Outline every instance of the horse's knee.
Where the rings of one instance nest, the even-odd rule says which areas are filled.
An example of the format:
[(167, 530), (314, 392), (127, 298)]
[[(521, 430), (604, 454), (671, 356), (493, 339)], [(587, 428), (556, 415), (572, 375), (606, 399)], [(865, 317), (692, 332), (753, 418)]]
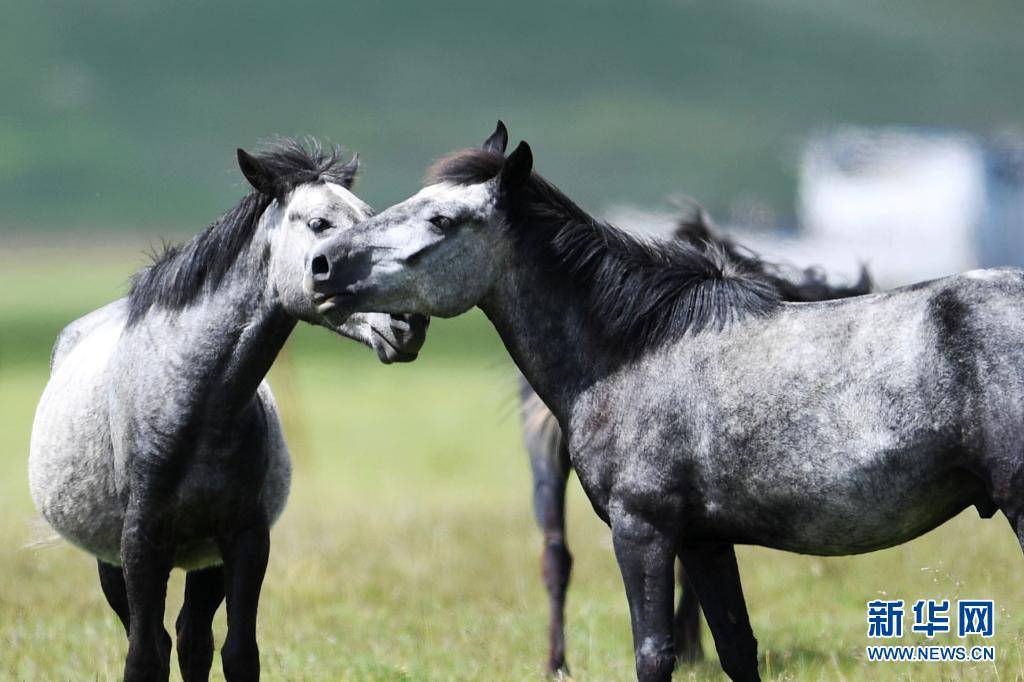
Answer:
[(547, 589), (551, 592), (564, 593), (568, 585), (573, 562), (572, 557), (562, 535), (545, 536), (545, 544), (542, 556), (542, 575)]
[(658, 641), (653, 638), (646, 638), (636, 652), (636, 671), (639, 682), (661, 682), (671, 680), (672, 673), (675, 666), (675, 657), (671, 641)]

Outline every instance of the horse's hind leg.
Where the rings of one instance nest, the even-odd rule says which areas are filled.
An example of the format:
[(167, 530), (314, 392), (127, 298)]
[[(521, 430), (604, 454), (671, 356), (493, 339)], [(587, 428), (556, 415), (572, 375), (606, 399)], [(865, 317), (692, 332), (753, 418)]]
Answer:
[(224, 596), (224, 574), (220, 565), (208, 568), (187, 572), (184, 603), (176, 621), (177, 655), (182, 677), (185, 682), (204, 681), (208, 679), (213, 658), (214, 646), (212, 623), (215, 614)]
[(98, 559), (98, 572), (102, 591), (109, 605), (117, 615), (125, 629), (126, 634), (129, 634), (130, 622), (129, 605), (123, 569)]
[(228, 627), (226, 639), (221, 651), (224, 674), (229, 682), (237, 680), (258, 680), (260, 673), (259, 652), (256, 637), (256, 625), (259, 596), (269, 557), (269, 527), (264, 523), (224, 538), (218, 543), (224, 562), (224, 569)]
[(680, 597), (674, 620), (674, 639), (677, 664), (684, 663), (694, 663), (703, 659), (703, 651), (701, 641), (701, 610), (700, 603), (695, 590), (687, 577), (685, 571), (680, 562), (679, 573)]
[(534, 482), (533, 502), (536, 521), (543, 534), (543, 547), (541, 560), (543, 580), (549, 596), (549, 655), (547, 665), (548, 672), (554, 674), (569, 673), (565, 659), (564, 616), (566, 599), (572, 564), (572, 558), (567, 546), (565, 530), (565, 495), (570, 466), (567, 452), (561, 438), (544, 437), (544, 434), (527, 434), (526, 439)]
[(712, 634), (723, 670), (732, 680), (758, 680), (757, 657), (757, 645), (749, 621), (733, 545), (724, 545), (705, 549), (688, 549), (680, 552), (687, 575), (697, 592)]

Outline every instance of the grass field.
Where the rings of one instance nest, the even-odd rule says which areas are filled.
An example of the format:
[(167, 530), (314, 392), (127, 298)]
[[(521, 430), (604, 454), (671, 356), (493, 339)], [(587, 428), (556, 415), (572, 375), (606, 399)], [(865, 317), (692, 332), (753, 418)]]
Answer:
[[(271, 378), (285, 413), (296, 473), (289, 507), (274, 532), (271, 562), (262, 600), (260, 636), (265, 679), (440, 680), (520, 680), (540, 677), (545, 651), (545, 596), (539, 579), (538, 538), (530, 513), (528, 466), (520, 445), (512, 368), (485, 318), (475, 313), (456, 320), (436, 322), (420, 360), (411, 366), (381, 367), (370, 352), (310, 328), (299, 331)], [(821, 559), (742, 547), (739, 554), (752, 621), (760, 642), (761, 672), (767, 679), (1021, 679), (1024, 675), (1024, 594), (1021, 552), (1001, 515), (984, 522), (971, 510), (923, 539), (895, 549), (855, 558)], [(50, 343), (62, 324), (117, 295), (138, 257), (98, 250), (50, 251), (28, 248), (0, 256), (0, 678), (33, 680), (110, 679), (118, 677), (126, 647), (120, 626), (100, 596), (93, 559), (63, 543), (34, 544), (43, 536), (26, 489), (26, 461), (33, 408), (44, 384)], [(996, 664), (884, 664), (865, 661), (865, 601), (885, 594), (906, 599), (988, 597), (996, 599)], [(607, 533), (574, 482), (570, 498), (570, 533), (576, 564), (568, 614), (570, 663), (578, 680), (630, 679), (632, 661), (626, 605)], [(677, 679), (720, 679), (714, 655), (709, 662), (679, 673)], [(182, 576), (175, 573), (167, 616), (168, 628), (180, 602)], [(938, 635), (936, 644), (958, 644), (955, 635)], [(218, 643), (224, 634), (223, 611), (216, 624)]]

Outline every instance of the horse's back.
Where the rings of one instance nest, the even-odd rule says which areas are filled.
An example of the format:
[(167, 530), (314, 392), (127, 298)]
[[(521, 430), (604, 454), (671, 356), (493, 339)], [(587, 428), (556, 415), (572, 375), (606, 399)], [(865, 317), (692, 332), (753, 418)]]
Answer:
[(125, 322), (127, 311), (127, 299), (123, 298), (115, 301), (93, 311), (65, 326), (58, 335), (51, 350), (50, 365), (51, 374), (68, 354), (84, 338), (94, 331), (102, 329), (116, 329), (119, 334)]
[(105, 385), (106, 370), (124, 326), (126, 306), (123, 299), (96, 310), (68, 325), (58, 336), (51, 354), (51, 375), (38, 404), (32, 430), (29, 461), (29, 485), (37, 509), (64, 538), (107, 560), (115, 559), (119, 551), (110, 531), (122, 521), (108, 418)]

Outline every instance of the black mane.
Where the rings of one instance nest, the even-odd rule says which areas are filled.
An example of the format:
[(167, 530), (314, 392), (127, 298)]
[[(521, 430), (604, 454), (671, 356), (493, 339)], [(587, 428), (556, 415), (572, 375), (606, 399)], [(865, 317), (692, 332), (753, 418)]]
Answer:
[(837, 299), (867, 294), (872, 290), (872, 280), (866, 267), (862, 267), (858, 281), (850, 286), (836, 286), (829, 283), (826, 273), (819, 267), (808, 267), (801, 269), (793, 266), (767, 261), (751, 250), (738, 244), (730, 237), (721, 233), (714, 225), (707, 213), (694, 202), (695, 213), (678, 221), (674, 236), (678, 239), (687, 241), (700, 248), (710, 244), (722, 249), (729, 258), (761, 273), (779, 293), (782, 300), (789, 302), (813, 302)]
[[(548, 265), (547, 271), (570, 282), (581, 296), (591, 318), (600, 329), (604, 340), (616, 351), (631, 355), (678, 337), (691, 330), (696, 334), (707, 327), (722, 328), (725, 324), (752, 315), (763, 315), (781, 303), (780, 293), (769, 279), (749, 262), (733, 259), (724, 248), (711, 242), (701, 247), (684, 240), (644, 240), (593, 218), (535, 172), (524, 186), (498, 200), (507, 215), (511, 237)], [(504, 157), (497, 152), (470, 148), (439, 161), (428, 175), (428, 181), (471, 185), (494, 178), (503, 167)]]
[[(205, 290), (215, 289), (250, 242), (261, 217), (274, 198), (251, 190), (237, 205), (185, 244), (165, 246), (159, 253), (154, 254), (152, 264), (141, 269), (132, 276), (128, 298), (128, 326), (136, 323), (154, 306), (170, 310), (181, 310), (192, 302)], [(279, 138), (256, 156), (275, 176), (283, 189), (290, 191), (299, 185), (327, 181), (345, 185), (351, 184), (355, 171), (355, 164), (343, 164), (341, 150), (331, 145), (325, 147), (312, 137), (301, 141), (289, 138)]]

